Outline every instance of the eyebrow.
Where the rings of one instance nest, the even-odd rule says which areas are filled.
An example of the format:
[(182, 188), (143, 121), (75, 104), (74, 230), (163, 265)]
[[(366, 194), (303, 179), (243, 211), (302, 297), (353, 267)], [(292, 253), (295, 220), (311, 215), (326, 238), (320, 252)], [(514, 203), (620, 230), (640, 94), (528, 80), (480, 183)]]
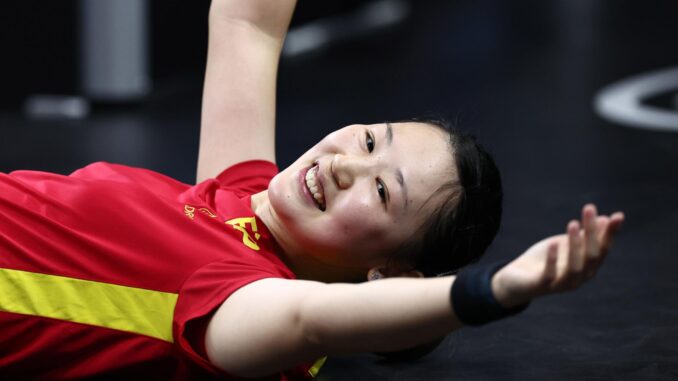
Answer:
[[(403, 175), (400, 169), (398, 168), (395, 173), (396, 179), (398, 183), (401, 187), (401, 192), (403, 196), (404, 201), (403, 206), (403, 211), (405, 211), (408, 205), (407, 188), (404, 179)], [(391, 124), (388, 122), (386, 122), (386, 138), (389, 148), (392, 144), (393, 138), (393, 130)]]

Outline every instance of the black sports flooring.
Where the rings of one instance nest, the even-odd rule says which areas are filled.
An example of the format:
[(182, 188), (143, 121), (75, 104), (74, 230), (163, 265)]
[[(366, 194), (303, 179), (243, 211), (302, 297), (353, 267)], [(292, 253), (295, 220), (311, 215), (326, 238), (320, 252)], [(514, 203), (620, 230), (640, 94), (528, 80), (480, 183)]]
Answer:
[[(284, 166), (331, 130), (355, 122), (375, 122), (435, 114), (457, 121), (460, 128), (475, 133), (494, 154), (504, 176), (505, 212), (501, 231), (484, 261), (514, 257), (541, 238), (563, 231), (568, 219), (575, 218), (584, 202), (595, 202), (604, 213), (622, 209), (628, 218), (607, 261), (595, 279), (576, 293), (558, 295), (535, 301), (524, 314), (481, 328), (463, 329), (451, 335), (434, 353), (414, 363), (390, 363), (372, 355), (329, 358), (317, 380), (580, 380), (678, 380), (678, 133), (656, 132), (623, 127), (601, 120), (592, 109), (593, 96), (602, 86), (626, 77), (678, 64), (678, 4), (672, 1), (593, 0), (467, 1), (412, 1), (411, 16), (399, 26), (331, 46), (320, 52), (282, 62), (280, 70), (277, 145), (280, 166)], [(81, 121), (29, 120), (20, 114), (15, 102), (6, 101), (0, 113), (0, 170), (37, 169), (66, 173), (99, 159), (150, 168), (187, 182), (193, 182), (197, 151), (204, 40), (185, 53), (186, 42), (171, 50), (164, 41), (165, 50), (153, 57), (157, 73), (154, 93), (144, 102), (124, 105), (95, 105), (93, 115)], [(4, 48), (2, 60), (14, 62), (2, 75), (28, 79), (40, 73), (22, 72), (13, 43)], [(153, 10), (164, 17), (177, 17), (188, 4), (154, 2)], [(205, 24), (196, 20), (191, 36), (204, 37)]]

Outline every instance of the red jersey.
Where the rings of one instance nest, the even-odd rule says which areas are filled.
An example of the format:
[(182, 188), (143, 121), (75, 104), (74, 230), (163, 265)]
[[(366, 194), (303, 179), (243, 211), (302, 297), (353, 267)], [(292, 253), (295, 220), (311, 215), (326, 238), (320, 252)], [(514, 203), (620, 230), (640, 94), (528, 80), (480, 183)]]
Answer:
[[(278, 170), (274, 164), (262, 160), (236, 164), (215, 178), (191, 186), (152, 171), (105, 163), (94, 163), (67, 176), (33, 171), (18, 171), (0, 176), (0, 376), (25, 379), (71, 379), (98, 375), (125, 376), (150, 376), (154, 379), (203, 378), (226, 376), (207, 361), (204, 346), (205, 329), (213, 313), (232, 292), (253, 281), (271, 277), (293, 279), (294, 275), (275, 254), (273, 239), (263, 223), (255, 216), (251, 208), (251, 194), (264, 190)], [(289, 374), (305, 374), (308, 365)]]

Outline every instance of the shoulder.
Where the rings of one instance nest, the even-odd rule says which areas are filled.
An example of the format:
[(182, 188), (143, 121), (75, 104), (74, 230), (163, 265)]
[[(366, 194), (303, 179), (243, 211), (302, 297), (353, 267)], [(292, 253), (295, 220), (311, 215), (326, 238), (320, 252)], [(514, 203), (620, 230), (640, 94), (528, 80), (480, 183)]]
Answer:
[(232, 188), (244, 191), (251, 194), (267, 189), (269, 183), (274, 176), (278, 174), (279, 170), (276, 164), (265, 160), (251, 160), (234, 164), (217, 175), (216, 179), (222, 187), (228, 188)]

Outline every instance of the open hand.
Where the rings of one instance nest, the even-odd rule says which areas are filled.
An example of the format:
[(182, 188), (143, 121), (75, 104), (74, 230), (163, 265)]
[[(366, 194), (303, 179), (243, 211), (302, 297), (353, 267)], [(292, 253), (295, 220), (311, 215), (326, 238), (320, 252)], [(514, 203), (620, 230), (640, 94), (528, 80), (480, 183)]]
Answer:
[(576, 289), (594, 276), (610, 249), (614, 236), (619, 229), (624, 219), (623, 213), (617, 212), (610, 216), (598, 215), (595, 205), (589, 204), (583, 207), (581, 221), (573, 220), (567, 226), (566, 233), (547, 238), (535, 244), (520, 256), (497, 272), (492, 279), (492, 290), (498, 302), (506, 307), (512, 307), (528, 302), (534, 298), (542, 295)]

